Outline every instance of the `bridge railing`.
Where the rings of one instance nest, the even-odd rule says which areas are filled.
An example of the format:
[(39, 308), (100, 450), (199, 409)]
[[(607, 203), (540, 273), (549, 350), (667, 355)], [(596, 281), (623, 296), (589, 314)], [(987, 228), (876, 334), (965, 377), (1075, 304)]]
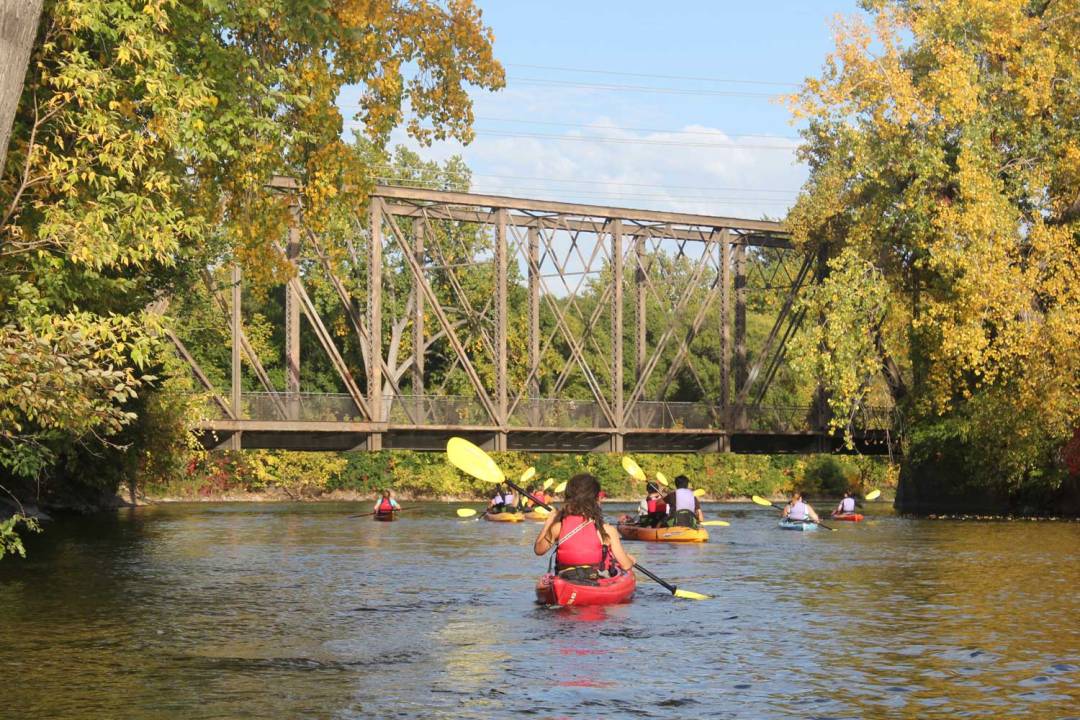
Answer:
[[(349, 394), (323, 393), (243, 393), (240, 418), (259, 421), (322, 422), (360, 422), (365, 418)], [(384, 408), (388, 423), (399, 425), (434, 426), (492, 426), (491, 418), (476, 397), (455, 396), (404, 395), (384, 397)], [(612, 426), (599, 404), (590, 401), (554, 398), (530, 398), (521, 401), (511, 412), (508, 423), (511, 428), (571, 428), (609, 430)], [(714, 430), (726, 428), (721, 406), (708, 403), (657, 401), (639, 401), (623, 419), (627, 430), (689, 429)], [(813, 408), (805, 405), (760, 405), (732, 411), (731, 429), (735, 431), (777, 434), (815, 432)], [(860, 431), (897, 431), (899, 421), (895, 408), (884, 406), (863, 406), (852, 419), (853, 428)], [(215, 404), (208, 402), (208, 417), (223, 418), (223, 414)]]

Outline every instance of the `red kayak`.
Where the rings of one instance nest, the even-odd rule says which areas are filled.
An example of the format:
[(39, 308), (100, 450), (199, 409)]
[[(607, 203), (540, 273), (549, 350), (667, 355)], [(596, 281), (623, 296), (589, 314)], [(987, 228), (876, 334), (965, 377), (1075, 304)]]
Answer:
[(834, 514), (831, 516), (833, 520), (840, 521), (861, 522), (864, 518), (863, 514), (854, 513), (844, 513), (842, 514)]
[(536, 585), (537, 602), (542, 604), (564, 606), (588, 606), (616, 604), (630, 602), (636, 587), (636, 579), (633, 572), (626, 572), (612, 578), (601, 578), (596, 586), (573, 583), (551, 574), (544, 575)]

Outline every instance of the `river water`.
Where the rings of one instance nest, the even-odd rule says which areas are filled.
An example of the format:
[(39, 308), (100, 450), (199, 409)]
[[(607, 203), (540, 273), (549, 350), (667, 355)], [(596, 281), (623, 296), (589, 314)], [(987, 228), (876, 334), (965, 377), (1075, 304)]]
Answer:
[(642, 576), (633, 604), (605, 609), (551, 610), (534, 605), (533, 583), (546, 566), (529, 547), (539, 525), (458, 521), (449, 505), (427, 504), (391, 524), (347, 517), (368, 507), (344, 504), (205, 504), (144, 507), (109, 516), (57, 522), (29, 543), (30, 559), (0, 561), (0, 709), (9, 718), (502, 718), (517, 714), (539, 718), (654, 717), (663, 718), (1080, 717), (1080, 524), (1043, 522), (950, 522), (876, 516), (827, 534), (777, 530), (773, 513), (755, 506), (709, 505), (707, 515), (731, 521), (702, 546), (627, 543), (643, 565), (680, 586), (714, 596), (707, 601), (678, 600)]

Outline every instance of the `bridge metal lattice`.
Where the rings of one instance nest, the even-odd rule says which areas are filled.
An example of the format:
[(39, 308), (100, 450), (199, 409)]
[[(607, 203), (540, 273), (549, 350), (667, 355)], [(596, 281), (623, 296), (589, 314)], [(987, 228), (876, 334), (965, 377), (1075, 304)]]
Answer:
[[(839, 442), (826, 433), (822, 402), (771, 401), (770, 390), (784, 372), (787, 343), (805, 320), (795, 301), (800, 291), (822, 273), (821, 258), (795, 251), (779, 222), (650, 211), (379, 185), (348, 244), (347, 278), (298, 208), (288, 239), (277, 250), (302, 269), (289, 279), (285, 299), (285, 389), (276, 389), (243, 331), (239, 268), (233, 268), (231, 302), (212, 287), (218, 305), (228, 313), (232, 340), (232, 387), (228, 401), (216, 390), (178, 337), (171, 337), (213, 402), (211, 415), (200, 427), (207, 445), (309, 449), (442, 449), (450, 435), (462, 435), (490, 448), (544, 451), (802, 451), (835, 449)], [(341, 394), (304, 393), (299, 356), (302, 315), (340, 379)], [(306, 288), (316, 272), (340, 300), (360, 357), (345, 357)], [(881, 452), (893, 416), (886, 408), (865, 408), (856, 422), (856, 440), (862, 452)], [(245, 359), (263, 391), (242, 393), (240, 368)], [(757, 327), (748, 330), (749, 305)]]

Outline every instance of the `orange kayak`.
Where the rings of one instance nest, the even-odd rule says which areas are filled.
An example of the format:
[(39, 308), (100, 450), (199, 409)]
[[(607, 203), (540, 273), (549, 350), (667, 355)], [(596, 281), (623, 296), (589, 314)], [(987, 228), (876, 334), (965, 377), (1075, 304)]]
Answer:
[(861, 522), (864, 518), (863, 514), (855, 513), (843, 513), (841, 514), (832, 514), (831, 518), (836, 521), (840, 521)]
[(523, 513), (511, 512), (504, 512), (500, 513), (488, 513), (484, 516), (486, 520), (496, 522), (521, 522), (525, 519), (525, 515)]
[(696, 543), (707, 542), (709, 537), (707, 530), (700, 528), (696, 529), (684, 527), (643, 527), (632, 524), (620, 524), (616, 526), (621, 537), (628, 540), (637, 540), (655, 542), (690, 543)]

